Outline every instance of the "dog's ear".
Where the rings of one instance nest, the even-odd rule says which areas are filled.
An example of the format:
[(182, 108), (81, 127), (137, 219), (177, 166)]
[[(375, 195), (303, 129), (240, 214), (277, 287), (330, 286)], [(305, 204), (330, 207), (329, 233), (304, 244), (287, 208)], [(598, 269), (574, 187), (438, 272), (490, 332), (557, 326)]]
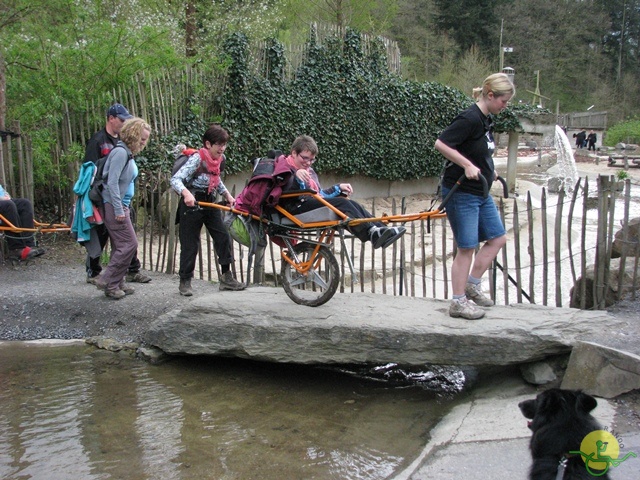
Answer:
[(597, 402), (595, 398), (591, 396), (580, 391), (578, 391), (576, 395), (576, 408), (579, 412), (588, 413), (597, 407)]
[(562, 409), (564, 400), (562, 393), (559, 389), (552, 388), (541, 393), (536, 397), (536, 411), (540, 413), (552, 413)]

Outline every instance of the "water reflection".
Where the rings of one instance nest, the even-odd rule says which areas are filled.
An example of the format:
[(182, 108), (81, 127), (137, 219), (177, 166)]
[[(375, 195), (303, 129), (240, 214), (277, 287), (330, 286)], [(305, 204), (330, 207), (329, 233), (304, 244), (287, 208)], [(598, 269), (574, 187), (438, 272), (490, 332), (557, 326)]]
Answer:
[(7, 479), (198, 479), (384, 479), (407, 466), (425, 445), (429, 431), (454, 402), (421, 388), (390, 388), (388, 384), (352, 377), (331, 370), (210, 358), (183, 359), (155, 367), (134, 359), (81, 346), (52, 347), (27, 347), (22, 344), (0, 344), (0, 478)]

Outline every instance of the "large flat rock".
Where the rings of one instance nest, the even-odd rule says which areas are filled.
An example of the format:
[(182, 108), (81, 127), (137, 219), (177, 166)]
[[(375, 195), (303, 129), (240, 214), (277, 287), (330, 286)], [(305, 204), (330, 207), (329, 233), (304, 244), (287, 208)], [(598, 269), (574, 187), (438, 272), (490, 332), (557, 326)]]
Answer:
[(624, 325), (606, 312), (528, 305), (498, 306), (488, 309), (485, 318), (475, 321), (450, 318), (447, 313), (449, 301), (362, 293), (338, 293), (325, 305), (315, 308), (296, 305), (279, 288), (253, 287), (241, 292), (216, 292), (196, 298), (188, 305), (164, 314), (152, 323), (145, 335), (145, 341), (171, 354), (231, 356), (266, 361), (306, 364), (367, 363), (377, 364), (391, 362), (409, 365), (437, 364), (446, 365), (507, 365), (535, 361), (550, 356), (568, 353), (578, 341), (598, 341), (606, 324), (608, 337), (623, 329)]

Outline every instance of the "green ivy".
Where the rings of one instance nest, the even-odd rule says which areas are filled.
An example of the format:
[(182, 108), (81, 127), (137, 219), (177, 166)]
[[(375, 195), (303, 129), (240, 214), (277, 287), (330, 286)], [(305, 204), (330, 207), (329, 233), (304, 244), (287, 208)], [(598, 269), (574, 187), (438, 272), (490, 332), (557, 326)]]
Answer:
[[(439, 134), (459, 112), (471, 104), (472, 100), (457, 90), (437, 83), (421, 83), (404, 80), (388, 71), (382, 41), (375, 42), (368, 55), (363, 54), (362, 39), (358, 32), (348, 29), (343, 38), (330, 38), (319, 44), (315, 42), (313, 32), (307, 45), (305, 60), (296, 73), (295, 80), (285, 82), (282, 75), (286, 66), (282, 48), (274, 39), (267, 43), (267, 70), (255, 76), (248, 69), (248, 40), (241, 34), (234, 34), (225, 41), (225, 51), (231, 60), (226, 92), (222, 101), (224, 124), (232, 134), (227, 170), (235, 172), (249, 169), (247, 160), (264, 155), (270, 148), (279, 148), (287, 153), (296, 135), (307, 134), (315, 138), (320, 148), (316, 168), (320, 171), (330, 171), (345, 175), (363, 175), (378, 179), (395, 180), (417, 179), (439, 174), (443, 159), (433, 146)], [(509, 109), (496, 120), (500, 131), (522, 130), (515, 113)]]
[[(268, 39), (264, 53), (263, 72), (253, 72), (250, 68), (248, 38), (240, 33), (231, 34), (224, 42), (225, 62), (228, 66), (226, 86), (222, 95), (215, 99), (221, 112), (221, 124), (230, 131), (231, 138), (227, 153), (227, 174), (249, 170), (249, 161), (275, 148), (288, 152), (293, 139), (300, 134), (308, 134), (315, 138), (320, 148), (316, 167), (319, 172), (329, 171), (348, 176), (363, 175), (377, 179), (394, 180), (417, 179), (439, 175), (443, 158), (434, 148), (435, 140), (459, 112), (471, 105), (472, 99), (455, 89), (436, 83), (422, 83), (403, 79), (388, 71), (384, 45), (379, 40), (369, 47), (365, 56), (360, 33), (348, 28), (343, 38), (328, 38), (321, 44), (317, 43), (313, 31), (306, 46), (305, 58), (292, 81), (285, 81), (286, 61), (283, 46), (275, 39)], [(199, 146), (199, 139), (206, 126), (194, 112), (185, 122), (180, 132), (153, 140), (146, 151), (143, 167), (169, 169), (173, 159), (168, 154), (178, 142)], [(517, 116), (533, 116), (543, 112), (533, 107), (517, 105), (507, 109), (496, 118), (496, 132), (523, 131)]]

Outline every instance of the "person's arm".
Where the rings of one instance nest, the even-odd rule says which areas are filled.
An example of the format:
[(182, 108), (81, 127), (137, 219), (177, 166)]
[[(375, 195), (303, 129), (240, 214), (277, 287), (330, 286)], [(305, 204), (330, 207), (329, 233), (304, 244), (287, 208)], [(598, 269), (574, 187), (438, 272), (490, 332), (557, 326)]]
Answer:
[(481, 170), (457, 150), (447, 145), (439, 139), (435, 143), (434, 147), (448, 160), (464, 169), (466, 178), (478, 180)]
[(340, 183), (325, 189), (322, 189), (319, 193), (322, 198), (333, 198), (342, 195), (349, 196), (353, 193), (353, 189), (350, 183)]
[(117, 147), (112, 150), (107, 161), (104, 168), (108, 167), (106, 187), (108, 187), (111, 203), (114, 209), (115, 217), (117, 221), (122, 221), (125, 219), (124, 208), (122, 202), (122, 197), (119, 186), (122, 173), (128, 162), (128, 151), (124, 148)]
[(194, 207), (196, 202), (195, 198), (186, 185), (192, 180), (201, 161), (199, 154), (196, 153), (192, 155), (178, 171), (171, 178), (170, 183), (175, 192), (182, 196), (185, 204), (189, 207)]
[(229, 205), (233, 205), (235, 203), (235, 199), (231, 194), (224, 184), (221, 178), (220, 180), (217, 189), (218, 193), (225, 198)]

